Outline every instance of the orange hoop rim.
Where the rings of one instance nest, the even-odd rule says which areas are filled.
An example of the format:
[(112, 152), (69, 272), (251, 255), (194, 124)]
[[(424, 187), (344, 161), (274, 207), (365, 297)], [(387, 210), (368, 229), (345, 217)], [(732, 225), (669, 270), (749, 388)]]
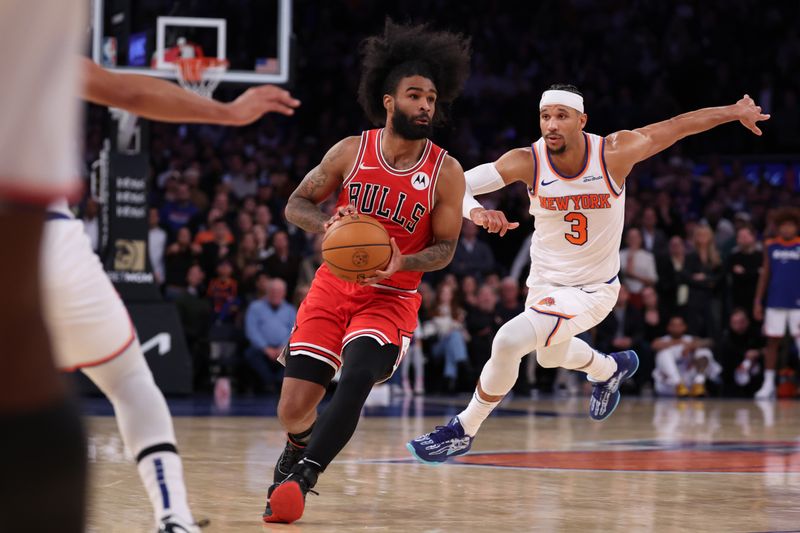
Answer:
[(182, 78), (186, 81), (194, 83), (204, 80), (204, 74), (208, 71), (217, 74), (221, 74), (225, 72), (229, 64), (228, 60), (210, 57), (196, 57), (192, 58), (178, 58), (175, 62)]

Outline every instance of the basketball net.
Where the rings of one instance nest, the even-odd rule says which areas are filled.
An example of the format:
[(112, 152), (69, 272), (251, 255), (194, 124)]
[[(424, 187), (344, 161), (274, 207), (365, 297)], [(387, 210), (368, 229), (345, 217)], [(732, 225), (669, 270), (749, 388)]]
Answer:
[(215, 89), (219, 84), (228, 66), (228, 62), (223, 59), (204, 57), (193, 57), (189, 58), (179, 58), (174, 61), (179, 84), (185, 89), (207, 98), (211, 98)]

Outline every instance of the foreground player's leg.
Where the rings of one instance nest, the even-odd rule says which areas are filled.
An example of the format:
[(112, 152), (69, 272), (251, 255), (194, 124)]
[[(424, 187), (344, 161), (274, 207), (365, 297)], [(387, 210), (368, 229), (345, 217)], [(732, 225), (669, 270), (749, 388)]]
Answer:
[(372, 338), (362, 337), (349, 342), (343, 353), (344, 366), (336, 391), (330, 403), (315, 425), (314, 431), (301, 459), (292, 469), (290, 474), (272, 493), (270, 500), (273, 516), (264, 518), (265, 521), (290, 523), (300, 518), (304, 510), (305, 495), (315, 486), (319, 475), (345, 446), (355, 431), (364, 404), (374, 384), (388, 377), (392, 371), (398, 355), (398, 345), (381, 345)]
[[(83, 530), (86, 476), (86, 455), (85, 439), (77, 412), (67, 399), (61, 379), (54, 367), (48, 336), (42, 317), (40, 285), (39, 251), (44, 220), (44, 210), (0, 205), (0, 243), (13, 254), (0, 262), (0, 279), (7, 281), (3, 290), (3, 303), (0, 307), (0, 368), (5, 379), (0, 397), (0, 506), (0, 528), (4, 531), (50, 531), (55, 525), (59, 531), (78, 532)], [(46, 502), (47, 512), (42, 512), (42, 502)]]
[(134, 339), (130, 346), (119, 356), (99, 366), (83, 369), (84, 373), (97, 385), (113, 404), (119, 429), (126, 446), (136, 458), (139, 473), (154, 510), (156, 523), (166, 532), (171, 525), (179, 525), (187, 531), (197, 531), (188, 503), (181, 458), (178, 454), (173, 426), (168, 408), (163, 395), (156, 385), (138, 341)]

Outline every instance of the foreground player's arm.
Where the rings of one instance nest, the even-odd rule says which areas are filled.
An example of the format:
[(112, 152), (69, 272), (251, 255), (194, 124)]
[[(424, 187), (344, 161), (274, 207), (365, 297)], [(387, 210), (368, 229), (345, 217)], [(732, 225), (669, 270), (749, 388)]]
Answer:
[(342, 183), (345, 173), (349, 171), (356, 159), (361, 137), (353, 136), (344, 139), (332, 147), (325, 155), (319, 165), (310, 171), (292, 193), (285, 208), (285, 215), (287, 220), (306, 231), (312, 233), (321, 233), (325, 232), (331, 217), (323, 212), (318, 205), (327, 199)]
[(84, 81), (82, 94), (84, 99), (100, 105), (120, 108), (148, 119), (167, 122), (196, 123), (209, 123), (234, 126), (246, 125), (272, 111), (291, 116), (300, 104), (289, 92), (272, 85), (252, 87), (231, 103), (224, 103), (203, 97), (167, 81), (148, 76), (112, 73), (86, 58), (82, 58), (82, 65)]
[(486, 210), (474, 197), (475, 195), (486, 194), (500, 189), (512, 183), (520, 181), (531, 187), (534, 173), (533, 158), (530, 148), (516, 148), (506, 153), (493, 163), (487, 163), (474, 168), (465, 173), (466, 185), (462, 212), (463, 216), (492, 233), (499, 233), (502, 237), (508, 229), (515, 229), (520, 225), (515, 222), (509, 222), (502, 211), (492, 210)]
[(377, 270), (374, 276), (358, 281), (362, 285), (372, 285), (390, 277), (398, 271), (411, 271), (426, 272), (440, 270), (449, 264), (455, 252), (461, 229), (462, 220), (461, 211), (465, 187), (464, 174), (459, 162), (447, 155), (437, 181), (435, 206), (431, 214), (433, 240), (433, 244), (414, 254), (403, 255), (398, 247), (394, 238), (391, 239), (392, 253), (390, 261), (385, 270)]
[(761, 113), (761, 108), (747, 95), (746, 95), (735, 104), (726, 106), (706, 108), (682, 114), (664, 121), (633, 130), (622, 130), (606, 137), (604, 157), (609, 174), (620, 187), (635, 164), (648, 158), (664, 150), (685, 137), (703, 132), (728, 122), (738, 121), (755, 134), (760, 136), (762, 132), (756, 123), (769, 119), (770, 115)]
[(753, 305), (753, 318), (758, 321), (762, 321), (764, 313), (763, 303), (770, 276), (770, 272), (769, 249), (766, 245), (763, 254), (763, 261), (758, 280)]

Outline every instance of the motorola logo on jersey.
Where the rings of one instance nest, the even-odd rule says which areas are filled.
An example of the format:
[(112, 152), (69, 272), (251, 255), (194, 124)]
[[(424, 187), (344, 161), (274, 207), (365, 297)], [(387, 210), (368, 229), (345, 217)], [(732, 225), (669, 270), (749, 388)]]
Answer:
[[(399, 225), (409, 233), (413, 233), (427, 211), (427, 207), (416, 201), (413, 206), (407, 205), (408, 194), (394, 190), (388, 186), (371, 183), (353, 182), (348, 185), (348, 192), (349, 202), (357, 208), (358, 212), (365, 214), (387, 219)], [(423, 175), (428, 186), (430, 183), (430, 179), (427, 174), (421, 172), (416, 175)]]
[(427, 173), (421, 172), (416, 172), (411, 179), (411, 183), (413, 187), (417, 190), (424, 190), (428, 188), (430, 184), (430, 178)]

